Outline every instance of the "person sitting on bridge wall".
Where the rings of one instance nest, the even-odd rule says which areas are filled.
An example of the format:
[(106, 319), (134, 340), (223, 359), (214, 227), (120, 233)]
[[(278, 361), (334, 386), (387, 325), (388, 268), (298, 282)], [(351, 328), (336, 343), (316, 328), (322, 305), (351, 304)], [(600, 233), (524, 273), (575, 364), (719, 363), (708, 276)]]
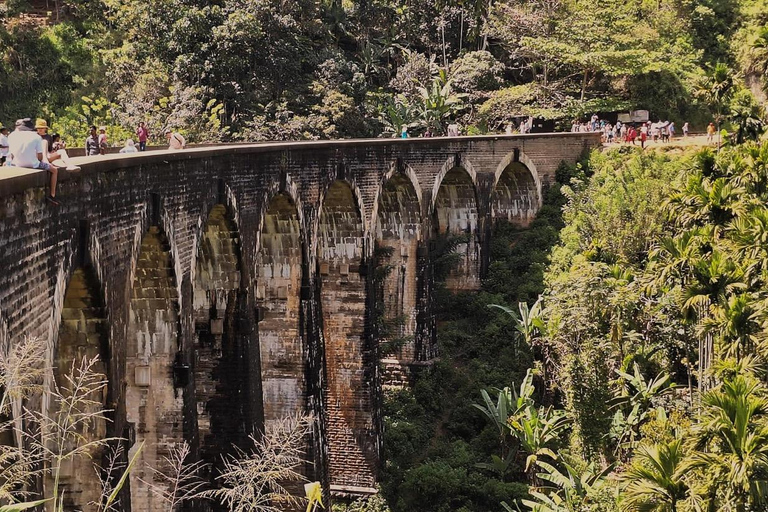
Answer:
[(48, 132), (49, 129), (46, 121), (42, 119), (38, 118), (35, 125), (35, 129), (37, 133), (43, 140), (43, 162), (51, 163), (61, 158), (59, 154), (54, 151), (53, 146), (53, 137)]
[(60, 203), (55, 198), (57, 181), (58, 167), (44, 161), (44, 141), (35, 131), (35, 127), (30, 118), (18, 119), (15, 124), (15, 131), (8, 136), (9, 146), (9, 160), (6, 165), (20, 167), (35, 169), (41, 169), (47, 171), (51, 174), (50, 183), (50, 193), (45, 199), (57, 207)]
[(177, 132), (175, 132), (170, 129), (166, 129), (165, 134), (166, 139), (168, 139), (169, 143), (169, 149), (177, 150), (181, 150), (185, 148), (186, 142), (183, 136)]

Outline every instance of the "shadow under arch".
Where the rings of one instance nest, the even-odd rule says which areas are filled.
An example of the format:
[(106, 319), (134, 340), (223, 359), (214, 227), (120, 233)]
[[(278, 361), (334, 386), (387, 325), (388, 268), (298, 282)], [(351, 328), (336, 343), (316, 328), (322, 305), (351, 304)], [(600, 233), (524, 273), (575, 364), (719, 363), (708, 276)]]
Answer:
[(177, 391), (177, 387), (183, 387), (187, 384), (178, 380), (186, 375), (173, 371), (181, 353), (180, 328), (180, 305), (176, 271), (177, 265), (172, 256), (171, 245), (164, 231), (156, 225), (151, 225), (142, 236), (131, 291), (127, 348), (125, 365), (127, 420), (133, 426), (136, 442), (128, 453), (132, 457), (142, 440), (146, 443), (130, 476), (131, 504), (134, 510), (160, 510), (165, 506), (162, 498), (148, 490), (143, 481), (152, 481), (154, 474), (150, 468), (159, 468), (174, 444), (184, 441), (184, 405), (183, 394)]
[(245, 294), (242, 289), (240, 237), (233, 208), (218, 202), (210, 210), (202, 228), (195, 265), (193, 288), (193, 310), (195, 331), (192, 364), (192, 373), (194, 377), (194, 397), (197, 413), (195, 418), (200, 458), (212, 468), (220, 464), (222, 454), (231, 453), (233, 445), (242, 447), (248, 427), (248, 368), (243, 354), (247, 347), (247, 339), (241, 331), (240, 320), (244, 315)]
[(259, 249), (256, 255), (256, 303), (260, 312), (259, 337), (265, 425), (268, 430), (287, 417), (305, 413), (306, 373), (304, 353), (305, 349), (300, 330), (301, 312), (301, 296), (303, 255), (299, 211), (292, 197), (285, 191), (272, 196), (263, 215), (259, 237)]
[(494, 185), (491, 198), (491, 212), (493, 224), (503, 219), (519, 228), (526, 228), (534, 219), (542, 204), (542, 190), (540, 180), (534, 164), (524, 153), (516, 151), (507, 155), (497, 168), (494, 178)]
[(327, 413), (328, 465), (331, 486), (374, 488), (377, 460), (377, 441), (373, 415), (373, 349), (366, 344), (367, 290), (366, 279), (360, 267), (363, 263), (365, 232), (360, 208), (351, 185), (341, 180), (336, 180), (329, 187), (323, 200), (318, 225), (318, 256), (317, 269), (319, 274), (326, 378), (325, 409)]
[[(88, 264), (76, 268), (69, 279), (64, 296), (57, 339), (54, 349), (54, 378), (59, 392), (64, 396), (71, 396), (74, 384), (67, 376), (77, 377), (90, 361), (99, 358), (89, 369), (97, 379), (108, 380), (108, 365), (110, 360), (109, 339), (109, 326), (106, 307), (94, 268)], [(99, 445), (91, 448), (79, 456), (65, 460), (61, 465), (59, 484), (59, 495), (63, 497), (64, 508), (70, 510), (85, 510), (92, 502), (97, 502), (102, 497), (97, 465), (102, 463), (105, 448)], [(99, 415), (77, 429), (82, 438), (81, 445), (107, 439), (107, 420)], [(108, 390), (106, 385), (83, 397), (92, 402), (84, 405), (80, 413), (95, 413), (99, 410), (106, 410)], [(54, 482), (49, 475), (46, 479), (46, 487), (54, 487)], [(108, 381), (107, 386), (113, 385)]]
[(436, 256), (435, 252), (451, 252), (450, 258), (452, 267), (445, 277), (446, 288), (452, 291), (475, 290), (480, 287), (479, 267), (480, 263), (480, 245), (478, 241), (478, 232), (479, 216), (476, 184), (470, 172), (465, 167), (455, 166), (446, 172), (437, 189), (431, 214), (432, 222), (433, 256), (449, 257), (448, 253)]
[(422, 237), (421, 228), (421, 197), (411, 177), (404, 173), (389, 173), (388, 178), (381, 187), (375, 207), (374, 229), (375, 245), (374, 253), (377, 271), (374, 278), (374, 283), (377, 305), (375, 314), (382, 317), (375, 322), (378, 326), (379, 357), (392, 358), (406, 362), (414, 361), (416, 357), (414, 336), (416, 331), (417, 299), (418, 249)]

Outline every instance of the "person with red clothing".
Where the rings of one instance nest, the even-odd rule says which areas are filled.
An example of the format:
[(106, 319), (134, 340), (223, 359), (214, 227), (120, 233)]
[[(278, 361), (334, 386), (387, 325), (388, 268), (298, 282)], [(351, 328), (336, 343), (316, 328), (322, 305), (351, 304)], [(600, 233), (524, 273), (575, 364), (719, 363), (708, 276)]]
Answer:
[(146, 151), (146, 142), (147, 144), (149, 134), (144, 122), (140, 122), (138, 128), (136, 129), (136, 133), (139, 144), (139, 151)]

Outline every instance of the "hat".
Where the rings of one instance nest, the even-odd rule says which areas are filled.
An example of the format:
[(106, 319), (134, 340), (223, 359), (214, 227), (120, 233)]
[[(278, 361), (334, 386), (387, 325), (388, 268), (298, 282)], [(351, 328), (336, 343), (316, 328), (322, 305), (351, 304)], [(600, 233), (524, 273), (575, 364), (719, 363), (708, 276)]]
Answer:
[(34, 128), (35, 130), (40, 129), (48, 129), (48, 127), (47, 122), (43, 119), (38, 118), (37, 120)]
[(34, 124), (30, 118), (25, 118), (21, 119), (18, 119), (15, 123), (16, 130), (21, 131), (34, 131)]

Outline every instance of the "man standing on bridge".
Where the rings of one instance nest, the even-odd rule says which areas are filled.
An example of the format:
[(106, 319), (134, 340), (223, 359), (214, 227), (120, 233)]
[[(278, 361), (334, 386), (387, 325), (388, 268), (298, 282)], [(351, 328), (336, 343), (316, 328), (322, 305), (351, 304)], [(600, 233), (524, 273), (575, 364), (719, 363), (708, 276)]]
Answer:
[(139, 143), (139, 147), (138, 150), (142, 152), (146, 150), (146, 144), (148, 140), (149, 133), (146, 127), (144, 122), (140, 122), (138, 127), (136, 131), (137, 138)]

